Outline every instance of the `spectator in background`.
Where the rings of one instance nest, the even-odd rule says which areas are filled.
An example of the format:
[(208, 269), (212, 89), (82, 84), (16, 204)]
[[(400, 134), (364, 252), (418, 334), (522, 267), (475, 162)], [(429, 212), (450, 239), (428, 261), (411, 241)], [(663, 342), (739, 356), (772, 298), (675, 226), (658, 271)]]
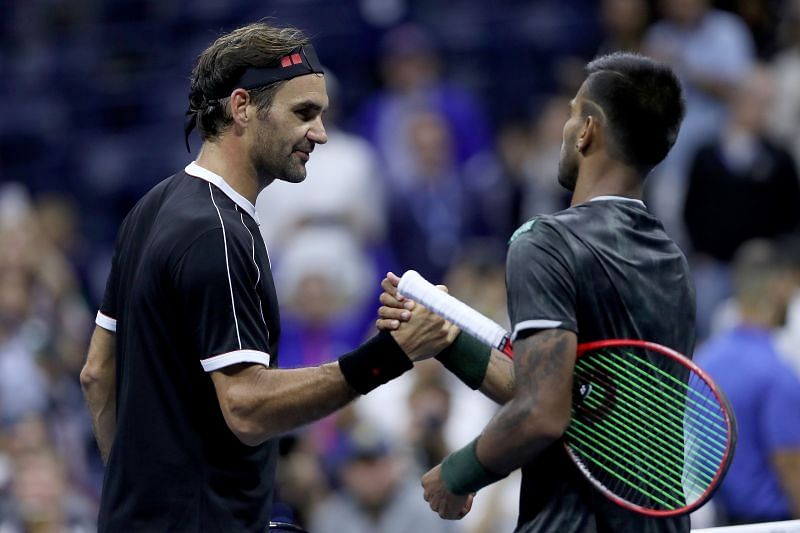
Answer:
[(772, 60), (770, 66), (775, 79), (775, 96), (770, 106), (769, 127), (771, 133), (786, 144), (792, 152), (796, 160), (800, 160), (800, 98), (798, 98), (798, 87), (800, 87), (800, 0), (789, 0), (784, 3), (779, 30), (779, 41), (782, 47)]
[(409, 24), (397, 27), (387, 33), (380, 44), (379, 70), (385, 87), (365, 104), (356, 118), (356, 129), (376, 147), (386, 169), (389, 187), (401, 190), (414, 184), (409, 180), (414, 176), (412, 140), (408, 133), (416, 111), (420, 109), (430, 109), (441, 115), (451, 134), (456, 166), (460, 165), (490, 146), (489, 130), (483, 111), (476, 100), (464, 90), (443, 80), (442, 59), (432, 36), (419, 26)]
[(771, 237), (795, 229), (800, 222), (800, 187), (795, 160), (787, 150), (766, 137), (766, 114), (773, 96), (771, 76), (767, 70), (757, 67), (730, 96), (730, 120), (715, 141), (700, 148), (691, 164), (684, 213), (686, 225), (694, 252), (693, 263), (697, 286), (698, 324), (701, 337), (708, 333), (708, 320), (717, 304), (730, 294), (727, 265), (742, 242), (757, 237)]
[(668, 157), (654, 171), (648, 185), (648, 204), (663, 221), (668, 232), (680, 243), (684, 240), (681, 210), (684, 201), (686, 180), (690, 159), (700, 144), (716, 136), (726, 121), (728, 95), (746, 76), (754, 61), (754, 45), (748, 28), (737, 15), (711, 8), (711, 0), (659, 0), (660, 11), (664, 18), (652, 26), (645, 35), (643, 51), (647, 55), (670, 64), (682, 82), (686, 107), (686, 115), (678, 138)]
[(793, 285), (789, 298), (784, 327), (779, 330), (777, 336), (777, 345), (780, 353), (800, 377), (800, 232), (782, 237), (778, 241), (778, 245), (787, 256), (789, 260)]
[(569, 111), (571, 98), (562, 94), (550, 97), (545, 103), (532, 124), (531, 138), (524, 164), (525, 181), (523, 195), (522, 218), (517, 222), (520, 224), (536, 215), (553, 213), (569, 206), (569, 196), (555, 178), (558, 174), (558, 163), (561, 149), (565, 110)]
[(600, 13), (602, 28), (605, 34), (605, 38), (598, 49), (597, 55), (603, 55), (619, 51), (641, 52), (642, 44), (651, 16), (650, 6), (646, 0), (602, 0)]
[(429, 279), (441, 280), (456, 257), (464, 240), (473, 234), (474, 226), (475, 204), (456, 161), (454, 133), (444, 116), (435, 109), (421, 109), (410, 112), (406, 130), (398, 130), (398, 136), (406, 135), (409, 149), (407, 174), (403, 174), (401, 181), (404, 185), (390, 196), (389, 239), (394, 248), (399, 265), (404, 270), (413, 268)]
[(429, 371), (419, 374), (408, 397), (408, 406), (411, 416), (410, 425), (408, 429), (408, 439), (413, 449), (420, 469), (420, 475), (440, 462), (451, 450), (447, 442), (444, 430), (451, 411), (451, 394), (442, 374), (437, 367), (431, 365), (424, 368)]
[[(312, 226), (296, 231), (275, 263), (276, 286), (281, 307), (281, 335), (279, 351), (282, 368), (294, 368), (319, 365), (333, 361), (341, 354), (353, 350), (365, 339), (374, 320), (373, 293), (379, 279), (374, 263), (366, 253), (360, 241), (345, 228), (334, 226), (326, 227)], [(322, 454), (332, 447), (338, 418), (335, 413), (312, 424), (300, 432), (304, 438), (313, 440), (315, 449)]]
[(0, 450), (5, 458), (10, 459), (10, 476), (7, 480), (7, 490), (3, 491), (5, 498), (0, 507), (0, 530), (4, 533), (55, 532), (88, 533), (96, 529), (93, 517), (96, 512), (93, 504), (78, 490), (70, 476), (70, 470), (62, 455), (52, 445), (52, 436), (44, 418), (31, 414), (7, 429), (8, 439)]
[(417, 480), (416, 472), (411, 471), (394, 446), (374, 427), (362, 423), (342, 435), (339, 448), (333, 457), (335, 469), (342, 488), (320, 505), (314, 512), (309, 530), (315, 533), (439, 533), (460, 531), (459, 525), (444, 521), (428, 511), (427, 506), (422, 499), (422, 490)]
[(800, 517), (800, 383), (800, 379), (779, 356), (775, 348), (774, 330), (782, 324), (793, 282), (785, 257), (773, 242), (758, 240), (748, 242), (737, 252), (734, 263), (734, 290), (740, 316), (739, 325), (712, 338), (697, 351), (695, 358), (725, 392), (737, 417), (738, 429), (737, 450), (729, 470), (717, 493), (716, 502), (723, 512), (727, 523), (766, 522)]
[(280, 355), (282, 367), (287, 368), (322, 364), (334, 360), (339, 354), (353, 349), (361, 343), (374, 318), (374, 310), (369, 299), (379, 279), (373, 263), (365, 253), (358, 240), (348, 231), (335, 227), (311, 227), (296, 233), (275, 264), (276, 286), (282, 306)]

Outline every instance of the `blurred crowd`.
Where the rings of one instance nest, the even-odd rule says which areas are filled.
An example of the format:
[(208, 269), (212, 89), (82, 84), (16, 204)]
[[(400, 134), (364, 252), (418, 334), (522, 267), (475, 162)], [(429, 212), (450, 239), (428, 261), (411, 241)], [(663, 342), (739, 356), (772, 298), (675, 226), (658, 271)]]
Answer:
[[(506, 326), (504, 252), (513, 229), (532, 216), (566, 208), (570, 196), (555, 183), (563, 125), (587, 59), (616, 50), (638, 51), (672, 64), (684, 85), (688, 113), (674, 150), (649, 178), (645, 201), (688, 255), (698, 288), (698, 361), (720, 376), (736, 409), (758, 412), (760, 391), (783, 389), (782, 401), (800, 396), (800, 246), (797, 239), (800, 223), (800, 0), (525, 0), (435, 2), (428, 0), (193, 0), (3, 0), (0, 21), (0, 360), (0, 533), (92, 530), (103, 473), (78, 383), (95, 311), (103, 292), (115, 236), (122, 218), (144, 192), (191, 161), (200, 144), (194, 138), (191, 155), (183, 148), (182, 122), (192, 61), (220, 30), (270, 16), (308, 31), (326, 68), (332, 107), (326, 121), (330, 142), (315, 149), (304, 184), (274, 183), (257, 202), (282, 307), (281, 367), (319, 364), (355, 347), (373, 329), (380, 280), (385, 272), (414, 269)], [(276, 518), (298, 521), (316, 533), (511, 531), (516, 519), (517, 481), (514, 476), (481, 492), (463, 522), (441, 522), (423, 500), (418, 476), (478, 433), (497, 407), (464, 387), (433, 360), (341, 412), (283, 439)], [(733, 481), (695, 522), (702, 525), (800, 517), (800, 440), (754, 415), (746, 415), (739, 431), (752, 439), (732, 468), (732, 480), (764, 478), (761, 508)], [(759, 333), (746, 353), (772, 369), (756, 385), (725, 377), (746, 342), (736, 335)]]

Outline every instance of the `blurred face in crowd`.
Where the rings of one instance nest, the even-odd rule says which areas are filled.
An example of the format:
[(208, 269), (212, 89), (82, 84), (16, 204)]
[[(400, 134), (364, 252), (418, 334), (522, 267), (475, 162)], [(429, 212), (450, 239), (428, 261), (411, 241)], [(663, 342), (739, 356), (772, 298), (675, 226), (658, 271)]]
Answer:
[(51, 451), (41, 450), (42, 451), (27, 452), (17, 456), (15, 463), (15, 472), (12, 485), (12, 493), (21, 515), (24, 524), (31, 528), (25, 530), (62, 531), (65, 525), (63, 511), (68, 489), (65, 477), (64, 465)]
[(8, 333), (15, 328), (28, 317), (29, 305), (33, 280), (31, 273), (23, 268), (9, 268), (0, 268), (0, 336)]
[(648, 6), (645, 0), (604, 0), (602, 6), (602, 17), (604, 25), (611, 33), (622, 36), (641, 33), (646, 28), (648, 21)]
[(290, 302), (290, 307), (310, 325), (319, 326), (327, 324), (333, 320), (343, 303), (340, 293), (327, 276), (309, 272), (300, 282), (296, 292)]
[(257, 113), (258, 118), (250, 151), (250, 159), (261, 182), (266, 185), (277, 179), (295, 183), (302, 182), (306, 176), (306, 164), (316, 144), (324, 144), (327, 140), (327, 135), (323, 124), (322, 117), (329, 104), (324, 75), (310, 74), (288, 80), (277, 90), (270, 108)]
[(453, 145), (450, 133), (443, 117), (433, 112), (419, 112), (409, 122), (409, 131), (410, 143), (416, 159), (417, 170), (421, 177), (436, 178), (450, 170), (453, 162)]
[(342, 480), (346, 488), (358, 501), (364, 507), (371, 510), (380, 510), (389, 501), (397, 485), (397, 470), (395, 462), (391, 455), (378, 455), (380, 456), (355, 458), (343, 467), (341, 474)]
[(382, 70), (387, 87), (398, 92), (409, 92), (427, 85), (438, 76), (438, 62), (433, 54), (427, 54), (423, 52), (397, 55), (385, 59)]
[(762, 69), (757, 69), (743, 81), (741, 85), (735, 89), (731, 99), (731, 108), (732, 122), (741, 128), (756, 133), (760, 133), (765, 129), (767, 114), (772, 104), (774, 94), (773, 80), (769, 71)]
[(670, 19), (677, 24), (688, 26), (693, 25), (702, 18), (702, 17), (708, 10), (710, 5), (708, 0), (661, 0), (661, 10), (665, 17)]

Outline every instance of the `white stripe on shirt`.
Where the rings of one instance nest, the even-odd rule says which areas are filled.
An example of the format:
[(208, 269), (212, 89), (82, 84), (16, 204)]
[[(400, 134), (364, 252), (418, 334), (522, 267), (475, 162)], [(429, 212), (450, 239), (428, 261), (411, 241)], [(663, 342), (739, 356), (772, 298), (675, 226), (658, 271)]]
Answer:
[(241, 350), (242, 346), (239, 330), (238, 321), (235, 308), (235, 302), (232, 284), (232, 279), (229, 264), (227, 245), (227, 241), (224, 223), (219, 209), (214, 199), (212, 184), (208, 183), (212, 203), (216, 209), (221, 223), (223, 236), (223, 242), (225, 254), (225, 259), (228, 278), (230, 291), (233, 315), (239, 349)]

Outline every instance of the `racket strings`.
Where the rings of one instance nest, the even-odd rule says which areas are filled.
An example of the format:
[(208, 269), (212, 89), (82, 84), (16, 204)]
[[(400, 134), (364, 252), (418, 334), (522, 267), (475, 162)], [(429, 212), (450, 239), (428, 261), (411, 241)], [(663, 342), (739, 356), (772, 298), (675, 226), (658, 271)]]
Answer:
[[(673, 407), (677, 410), (686, 410), (686, 418), (696, 422), (693, 427), (708, 431), (703, 431), (703, 436), (720, 446), (723, 451), (727, 444), (727, 427), (724, 415), (710, 388), (704, 381), (696, 379), (693, 386), (677, 381), (684, 390), (694, 394), (694, 398), (687, 394), (683, 403), (679, 399), (681, 391), (671, 390), (663, 394), (659, 399), (668, 401), (665, 403), (658, 402), (661, 407), (661, 412), (670, 413), (668, 407)], [(640, 382), (644, 390), (652, 390), (651, 387), (666, 384), (658, 382), (657, 378), (649, 375), (640, 368), (624, 358), (617, 359), (626, 365), (625, 369), (614, 361), (608, 361), (606, 365), (599, 363), (605, 369), (611, 371), (618, 371)], [(647, 362), (648, 367), (659, 372), (663, 377), (664, 371)], [(650, 381), (637, 379), (642, 376), (651, 377)], [(639, 371), (637, 376), (630, 370)], [(631, 358), (631, 354), (626, 354)], [(668, 376), (673, 380), (673, 376)], [(703, 412), (698, 412), (698, 408)]]
[[(672, 474), (675, 478), (661, 484), (672, 492), (680, 492), (680, 479), (684, 476), (683, 449), (659, 435), (655, 429), (642, 424), (630, 424), (622, 415), (634, 416), (642, 414), (632, 411), (623, 403), (606, 417), (607, 424), (597, 424), (590, 428), (577, 417), (572, 423), (578, 425), (572, 430), (580, 432), (581, 427), (602, 434), (604, 440), (594, 438), (594, 442), (609, 453), (604, 455), (608, 460), (610, 453), (627, 468), (634, 468), (638, 472), (648, 473), (656, 481), (663, 481), (665, 471)], [(612, 448), (602, 441), (615, 445), (625, 438), (615, 429), (620, 427), (625, 430), (627, 435), (644, 433), (645, 439), (638, 441), (641, 449), (633, 451), (631, 446), (625, 447), (617, 446)], [(689, 473), (691, 485), (699, 487), (705, 486), (715, 473), (709, 470), (698, 470)], [(669, 448), (670, 456), (654, 455), (647, 452), (655, 447)], [(592, 443), (584, 440), (582, 444), (590, 447)], [(648, 446), (655, 440), (655, 446)], [(638, 479), (645, 481), (644, 477)], [(598, 451), (595, 447), (592, 451)]]
[[(647, 478), (637, 471), (619, 463), (616, 459), (606, 454), (593, 445), (592, 441), (609, 450), (612, 450), (596, 441), (590, 433), (578, 431), (579, 437), (573, 434), (573, 442), (578, 442), (599, 456), (611, 462), (615, 468), (613, 468), (596, 457), (588, 453), (584, 457), (631, 489), (646, 496), (667, 508), (684, 505), (684, 501), (665, 492), (656, 484), (650, 481), (658, 478)], [(632, 476), (625, 477), (616, 468), (620, 468)], [(652, 493), (647, 489), (657, 489)], [(631, 478), (641, 483), (635, 483)], [(671, 502), (664, 501), (671, 498)], [(646, 486), (643, 489), (642, 484)]]
[[(621, 381), (618, 386), (619, 398), (628, 402), (618, 402), (616, 409), (625, 411), (629, 416), (630, 423), (621, 422), (628, 426), (635, 425), (636, 420), (644, 421), (649, 420), (660, 422), (659, 428), (661, 434), (669, 430), (671, 435), (680, 434), (685, 430), (682, 421), (678, 420), (679, 414), (665, 409), (659, 400), (663, 399), (651, 394), (649, 399), (642, 393), (642, 389), (634, 389)], [(683, 456), (684, 448), (683, 443), (672, 442), (671, 446), (673, 453)], [(709, 454), (706, 448), (701, 448), (699, 452), (707, 454), (708, 458), (713, 460), (715, 456)], [(643, 426), (636, 426), (634, 430), (648, 430)], [(599, 368), (608, 369), (610, 368), (601, 364)]]
[[(707, 420), (712, 423), (718, 423), (724, 426), (725, 420), (722, 412), (717, 401), (710, 395), (711, 389), (701, 380), (696, 380), (703, 384), (704, 393), (700, 400), (688, 399), (693, 405), (703, 410), (706, 414), (712, 418)], [(701, 394), (697, 389), (692, 387), (687, 383), (682, 381), (655, 365), (645, 360), (644, 363), (648, 368), (658, 372), (660, 376), (672, 382), (678, 387), (690, 393)], [(635, 365), (630, 359), (642, 359), (629, 352), (624, 352), (629, 358), (616, 358), (632, 368), (639, 369), (641, 368)], [(711, 408), (704, 404), (706, 402), (710, 403)], [(656, 383), (664, 383), (657, 380)]]
[[(730, 438), (730, 434), (724, 412), (712, 390), (706, 382), (693, 373), (689, 373), (689, 384), (679, 380), (672, 375), (657, 367), (645, 359), (645, 364), (670, 382), (687, 392), (686, 401), (686, 412), (683, 418), (683, 429), (685, 434), (686, 462), (690, 464), (701, 463), (708, 465), (713, 469), (715, 476), (724, 457)], [(641, 370), (628, 359), (624, 358), (617, 358), (630, 368)], [(629, 352), (624, 353), (630, 358), (635, 357)]]
[[(653, 501), (666, 509), (679, 508), (703, 496), (715, 478), (725, 455), (729, 437), (727, 421), (710, 387), (702, 379), (687, 379), (687, 383), (653, 364), (645, 355), (635, 355), (626, 351), (624, 357), (611, 353), (600, 352), (579, 359), (575, 376), (592, 384), (602, 394), (593, 398), (591, 392), (581, 401), (573, 404), (577, 415), (567, 432), (571, 445), (595, 479), (634, 503), (651, 506)], [(677, 374), (689, 375), (689, 371), (676, 363)], [(604, 380), (601, 376), (613, 377), (612, 382)], [(614, 405), (603, 405), (603, 399)]]
[[(626, 430), (625, 435), (633, 435), (640, 433), (659, 446), (672, 453), (667, 456), (649, 456), (648, 458), (662, 467), (667, 468), (677, 475), (682, 475), (684, 467), (683, 458), (684, 451), (683, 446), (664, 437), (663, 425), (656, 426), (633, 422), (643, 414), (628, 406), (638, 400), (632, 396), (625, 394), (623, 399), (631, 399), (627, 402), (619, 402), (616, 407), (605, 416), (606, 421), (613, 423), (614, 427), (618, 427)], [(606, 433), (608, 437), (620, 439), (629, 437), (622, 437), (619, 433), (609, 430), (606, 426), (611, 424), (597, 424), (597, 429)], [(586, 414), (588, 418), (596, 418), (597, 414), (578, 406), (577, 411), (582, 414)], [(711, 475), (712, 479), (715, 471), (705, 469), (694, 472), (699, 476), (703, 474)], [(598, 403), (585, 402), (590, 409), (595, 409), (601, 407)], [(693, 477), (694, 481), (707, 482), (704, 477)], [(640, 455), (647, 455), (643, 451)], [(580, 421), (580, 416), (576, 419)]]

